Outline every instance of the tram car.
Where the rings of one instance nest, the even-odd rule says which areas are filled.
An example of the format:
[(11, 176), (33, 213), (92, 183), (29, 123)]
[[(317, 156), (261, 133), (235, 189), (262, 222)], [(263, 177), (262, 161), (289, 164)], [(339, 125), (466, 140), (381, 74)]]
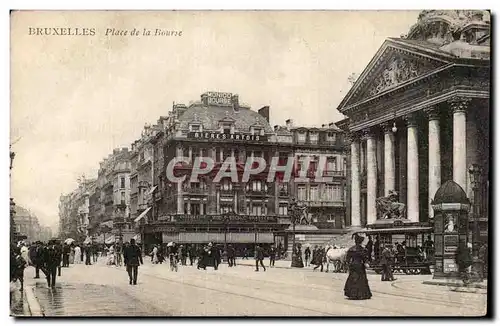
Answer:
[[(389, 246), (393, 250), (394, 256), (392, 267), (394, 273), (404, 273), (409, 275), (422, 274), (431, 274), (430, 268), (433, 263), (433, 249), (429, 247), (429, 242), (433, 229), (429, 224), (419, 223), (413, 223), (408, 221), (398, 220), (393, 221), (387, 219), (383, 220), (379, 220), (365, 229), (355, 232), (365, 237), (366, 242), (369, 235), (373, 243), (372, 259), (369, 265), (371, 269), (380, 274), (383, 269), (379, 262), (381, 253), (385, 246)], [(379, 249), (377, 256), (375, 248), (377, 244)]]

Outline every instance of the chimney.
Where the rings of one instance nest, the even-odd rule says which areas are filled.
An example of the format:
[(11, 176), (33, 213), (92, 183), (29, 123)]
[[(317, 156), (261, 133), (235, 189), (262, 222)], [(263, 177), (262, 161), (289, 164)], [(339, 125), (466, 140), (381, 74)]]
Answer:
[(258, 110), (258, 113), (265, 118), (268, 123), (269, 123), (270, 117), (270, 108), (269, 106), (265, 106)]
[(293, 120), (291, 119), (287, 119), (286, 121), (286, 125), (287, 129), (289, 129), (293, 127)]
[(323, 125), (320, 127), (325, 128), (328, 126), (326, 124), (321, 124)]
[(231, 96), (231, 101), (234, 112), (239, 112), (240, 107), (239, 102), (239, 96), (236, 94), (235, 94)]
[(274, 128), (275, 133), (277, 130), (278, 132), (279, 126), (279, 125), (275, 125)]
[(330, 123), (329, 123), (328, 127), (333, 128), (334, 127), (334, 123), (332, 122)]
[(208, 93), (205, 93), (201, 95), (201, 101), (204, 106), (208, 106)]
[(113, 155), (115, 155), (119, 153), (120, 151), (120, 149), (116, 148), (114, 149), (113, 150)]

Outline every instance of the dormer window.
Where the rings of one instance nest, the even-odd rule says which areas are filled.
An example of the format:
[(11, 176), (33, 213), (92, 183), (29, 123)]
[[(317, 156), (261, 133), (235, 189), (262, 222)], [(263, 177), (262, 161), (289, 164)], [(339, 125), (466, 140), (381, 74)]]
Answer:
[(299, 131), (297, 134), (297, 138), (298, 142), (305, 142), (306, 138), (306, 133), (303, 131)]
[(190, 131), (193, 132), (201, 132), (202, 130), (202, 126), (199, 124), (191, 124), (190, 127)]
[(327, 141), (331, 142), (335, 142), (336, 138), (336, 133), (334, 132), (328, 132), (327, 135)]
[(251, 134), (254, 135), (263, 135), (263, 128), (257, 127), (251, 127)]
[(232, 125), (228, 124), (223, 124), (222, 127), (222, 132), (226, 134), (231, 134), (232, 132)]
[(312, 144), (316, 144), (318, 141), (318, 133), (316, 132), (310, 132), (309, 137), (310, 141)]

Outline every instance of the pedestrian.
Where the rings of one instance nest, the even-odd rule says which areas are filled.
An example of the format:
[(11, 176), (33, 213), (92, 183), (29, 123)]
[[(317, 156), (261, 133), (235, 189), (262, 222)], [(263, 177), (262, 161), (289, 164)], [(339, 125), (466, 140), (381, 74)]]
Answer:
[(43, 255), (43, 267), (42, 271), (46, 274), (47, 283), (48, 287), (55, 288), (57, 270), (61, 263), (61, 252), (57, 246), (56, 240), (49, 240), (48, 245), (44, 248)]
[(393, 254), (389, 244), (384, 247), (384, 248), (381, 254), (380, 261), (380, 263), (382, 267), (382, 272), (381, 281), (393, 281), (395, 280), (392, 272), (392, 266)]
[(324, 258), (324, 251), (321, 245), (318, 249), (318, 246), (316, 246), (313, 252), (313, 258), (311, 262), (312, 264), (316, 265), (313, 270), (313, 271), (321, 267), (320, 271), (323, 272), (324, 264), (323, 266)]
[(76, 246), (74, 248), (75, 255), (75, 259), (74, 263), (76, 264), (80, 264), (81, 262), (79, 258), (81, 254), (81, 249), (77, 243)]
[(26, 268), (27, 264), (26, 260), (22, 257), (21, 251), (17, 248), (15, 249), (11, 249), (11, 282), (19, 281), (21, 286), (19, 291), (23, 291), (24, 285), (24, 269)]
[(248, 250), (246, 246), (243, 250), (243, 259), (247, 260), (248, 258)]
[(69, 267), (69, 260), (71, 249), (69, 245), (65, 243), (63, 245), (62, 251), (63, 249), (62, 266), (63, 267)]
[(187, 264), (187, 260), (188, 252), (187, 247), (186, 247), (183, 245), (180, 246), (181, 254), (181, 265), (185, 266)]
[(487, 243), (484, 243), (480, 248), (478, 254), (479, 261), (480, 265), (480, 276), (481, 282), (487, 276), (488, 264), (488, 247)]
[(364, 238), (356, 234), (354, 235), (355, 241), (355, 245), (348, 250), (346, 256), (346, 260), (349, 270), (349, 274), (344, 287), (344, 295), (351, 300), (361, 300), (370, 299), (372, 295), (370, 290), (366, 273), (366, 266), (368, 259), (366, 250), (362, 245)]
[(156, 245), (153, 248), (152, 253), (151, 251), (151, 256), (152, 264), (157, 264), (158, 262), (158, 249)]
[(235, 257), (236, 253), (235, 250), (231, 244), (229, 246), (228, 244), (227, 253), (228, 263), (229, 267), (231, 267), (236, 266)]
[(84, 250), (81, 250), (80, 253), (80, 255), (78, 256), (76, 254), (75, 252), (75, 257), (78, 257), (80, 260), (82, 263), (84, 260)]
[(258, 245), (257, 244), (255, 251), (256, 270), (254, 271), (258, 272), (259, 270), (259, 263), (265, 272), (266, 270), (266, 269), (263, 262), (264, 256), (263, 249)]
[(129, 278), (129, 285), (136, 285), (138, 276), (138, 267), (143, 264), (141, 249), (135, 244), (135, 239), (130, 239), (130, 245), (125, 249), (124, 254), (124, 261)]
[(92, 265), (91, 260), (92, 252), (90, 243), (85, 246), (85, 265)]
[(273, 244), (271, 247), (269, 251), (270, 267), (274, 267), (275, 265), (276, 255), (277, 251)]
[(381, 249), (380, 247), (379, 236), (377, 235), (375, 239), (374, 246), (373, 245), (374, 259), (375, 261), (379, 261), (380, 257), (380, 253)]
[(305, 265), (308, 266), (309, 266), (310, 262), (311, 255), (311, 251), (309, 247), (305, 247), (307, 248), (304, 250), (305, 261)]
[(434, 253), (434, 243), (430, 235), (428, 235), (426, 240), (423, 245), (424, 249), (425, 259), (429, 261), (430, 260), (432, 260), (432, 257)]
[(373, 242), (371, 236), (372, 235), (368, 235), (368, 241), (366, 245), (367, 254), (368, 262), (371, 262), (372, 258), (373, 246)]

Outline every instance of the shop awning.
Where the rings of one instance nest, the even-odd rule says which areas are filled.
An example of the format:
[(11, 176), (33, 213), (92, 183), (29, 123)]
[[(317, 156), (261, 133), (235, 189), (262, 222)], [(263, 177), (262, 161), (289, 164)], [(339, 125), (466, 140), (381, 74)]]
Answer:
[(133, 221), (137, 223), (138, 222), (148, 213), (151, 208), (152, 207), (149, 207), (141, 213), (141, 214)]
[(147, 195), (151, 195), (155, 190), (157, 187), (158, 186), (153, 186), (155, 187), (152, 187), (150, 191), (149, 191)]

